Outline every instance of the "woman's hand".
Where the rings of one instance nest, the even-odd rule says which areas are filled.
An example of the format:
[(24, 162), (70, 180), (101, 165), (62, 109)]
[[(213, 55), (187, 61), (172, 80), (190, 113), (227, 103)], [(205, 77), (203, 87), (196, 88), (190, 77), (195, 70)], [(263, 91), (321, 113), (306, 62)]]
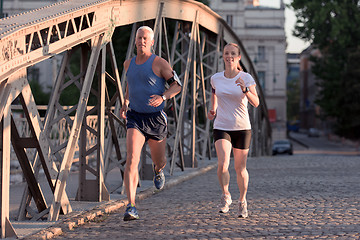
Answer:
[(213, 120), (214, 119), (216, 115), (216, 111), (214, 110), (210, 110), (208, 113), (208, 118), (209, 120)]
[(246, 86), (244, 80), (239, 77), (235, 82), (237, 86), (239, 86), (242, 90), (244, 92), (246, 88)]

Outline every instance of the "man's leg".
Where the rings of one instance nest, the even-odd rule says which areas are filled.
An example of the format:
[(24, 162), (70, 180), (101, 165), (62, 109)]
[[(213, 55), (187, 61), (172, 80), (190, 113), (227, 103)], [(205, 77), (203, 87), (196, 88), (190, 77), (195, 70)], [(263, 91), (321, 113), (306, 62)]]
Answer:
[(151, 139), (148, 140), (148, 144), (150, 148), (151, 156), (153, 162), (155, 166), (155, 171), (158, 172), (164, 168), (166, 164), (166, 158), (165, 154), (166, 146), (166, 138), (164, 139), (159, 141)]
[(165, 149), (166, 143), (166, 138), (160, 141), (153, 140), (149, 140), (148, 143), (150, 148), (152, 160), (155, 166), (154, 167), (155, 175), (153, 180), (154, 184), (157, 189), (161, 189), (164, 187), (165, 181), (165, 177), (163, 169), (165, 167), (166, 163)]
[(145, 142), (145, 138), (144, 135), (134, 128), (131, 128), (127, 130), (126, 146), (127, 150), (127, 155), (125, 171), (124, 178), (126, 192), (129, 203), (135, 205), (135, 199), (137, 186), (139, 177), (138, 174), (138, 167), (140, 160), (141, 151), (143, 146)]

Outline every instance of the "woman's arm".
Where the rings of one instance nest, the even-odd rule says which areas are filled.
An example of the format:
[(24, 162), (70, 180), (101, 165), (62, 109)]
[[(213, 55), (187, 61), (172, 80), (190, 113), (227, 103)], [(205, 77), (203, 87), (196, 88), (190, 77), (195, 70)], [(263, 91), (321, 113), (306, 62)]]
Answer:
[(237, 86), (239, 86), (245, 95), (248, 99), (248, 100), (252, 106), (257, 107), (259, 104), (259, 100), (258, 95), (256, 89), (256, 84), (254, 84), (248, 87), (249, 91), (245, 91), (247, 90), (247, 88), (244, 81), (240, 76), (235, 82)]
[(255, 107), (258, 107), (259, 103), (259, 99), (256, 89), (256, 85), (253, 85), (249, 87), (249, 91), (245, 93), (244, 93), (251, 105)]
[(214, 91), (213, 90), (211, 97), (211, 103), (209, 113), (208, 111), (208, 116), (209, 120), (213, 120), (214, 119), (216, 115), (217, 105), (217, 97)]

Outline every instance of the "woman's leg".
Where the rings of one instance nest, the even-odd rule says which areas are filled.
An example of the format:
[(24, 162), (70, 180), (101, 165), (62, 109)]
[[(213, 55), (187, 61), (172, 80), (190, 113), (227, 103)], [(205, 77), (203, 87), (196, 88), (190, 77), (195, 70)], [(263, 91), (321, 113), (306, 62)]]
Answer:
[(223, 139), (219, 139), (215, 142), (215, 146), (218, 159), (218, 166), (217, 173), (221, 189), (223, 194), (225, 195), (229, 195), (229, 189), (230, 175), (228, 169), (230, 161), (231, 150), (232, 146), (230, 142), (227, 140)]
[(240, 198), (238, 199), (242, 202), (246, 200), (246, 196), (248, 188), (249, 176), (248, 172), (246, 168), (247, 158), (249, 150), (250, 149), (241, 149), (233, 148), (234, 158), (234, 164), (236, 172), (237, 178), (237, 183), (239, 188), (240, 194)]

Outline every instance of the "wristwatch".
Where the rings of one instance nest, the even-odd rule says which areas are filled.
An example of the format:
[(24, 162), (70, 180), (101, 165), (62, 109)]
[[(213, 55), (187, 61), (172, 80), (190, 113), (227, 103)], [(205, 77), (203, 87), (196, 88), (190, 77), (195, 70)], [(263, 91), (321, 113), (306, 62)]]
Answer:
[(246, 93), (250, 91), (248, 87), (247, 88), (246, 86), (245, 91), (242, 92), (245, 93)]
[(160, 96), (162, 97), (163, 101), (167, 101), (165, 100), (167, 99), (165, 95)]

